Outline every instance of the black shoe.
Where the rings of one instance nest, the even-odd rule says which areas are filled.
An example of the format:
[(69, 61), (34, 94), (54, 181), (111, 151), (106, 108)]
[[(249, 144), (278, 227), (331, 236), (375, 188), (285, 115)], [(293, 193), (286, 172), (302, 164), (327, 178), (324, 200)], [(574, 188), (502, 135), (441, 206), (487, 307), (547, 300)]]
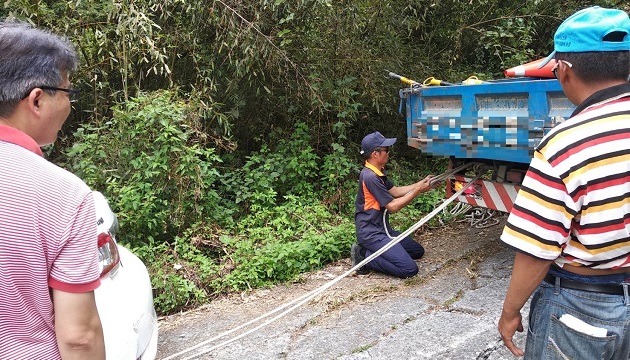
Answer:
[[(361, 255), (361, 251), (362, 247), (358, 244), (353, 244), (351, 248), (351, 253), (352, 267), (354, 267), (366, 258), (364, 255)], [(364, 267), (366, 266), (362, 266), (362, 267), (356, 270), (356, 273), (360, 275), (365, 275), (369, 273), (369, 270)]]

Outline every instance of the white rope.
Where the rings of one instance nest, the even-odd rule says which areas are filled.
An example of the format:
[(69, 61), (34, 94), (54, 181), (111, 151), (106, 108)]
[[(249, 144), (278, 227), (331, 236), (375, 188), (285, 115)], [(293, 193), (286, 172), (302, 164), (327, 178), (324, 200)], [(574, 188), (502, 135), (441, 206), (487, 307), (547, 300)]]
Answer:
[(432, 178), (430, 182), (431, 187), (433, 187), (439, 183), (447, 179), (453, 175), (467, 168), (471, 165), (475, 164), (475, 167), (480, 170), (476, 173), (484, 171), (479, 167), (479, 163), (467, 163), (460, 166), (449, 171), (443, 173)]
[[(480, 229), (487, 228), (496, 225), (500, 222), (497, 218), (493, 218), (496, 212), (495, 210), (488, 208), (480, 207), (476, 207), (464, 202), (458, 202), (449, 210), (445, 208), (444, 215), (450, 218), (456, 218), (466, 213), (463, 220), (459, 220), (458, 222), (470, 221), (470, 227)], [(487, 168), (484, 170), (485, 165), (481, 163), (474, 163), (473, 172), (477, 173), (481, 172), (485, 172)], [(476, 193), (473, 195), (465, 195), (465, 197), (471, 196), (476, 197), (481, 197), (481, 194)], [(439, 222), (443, 224), (441, 217)]]
[(478, 229), (487, 228), (495, 225), (499, 223), (499, 220), (495, 218), (493, 219), (495, 212), (494, 210), (487, 208), (475, 208), (471, 213), (467, 215), (465, 221), (470, 219), (470, 226)]
[(272, 318), (240, 335), (204, 350), (192, 356), (184, 358), (183, 360), (190, 360), (198, 357), (246, 336), (256, 331), (280, 318), (309, 301), (344, 278), (360, 268), (389, 249), (423, 225), (442, 210), (459, 196), (466, 188), (483, 175), (483, 173), (478, 173), (478, 175), (447, 200), (408, 229), (393, 239), (386, 245), (341, 275), (311, 292), (301, 296), (294, 300), (231, 330), (225, 332), (210, 339), (165, 358), (162, 360), (170, 360), (199, 348), (213, 341), (226, 336), (232, 333), (267, 317), (293, 304), (293, 306)]
[[(472, 163), (467, 163), (449, 171), (443, 173), (432, 178), (429, 184), (432, 189), (438, 184), (443, 181), (447, 179), (454, 174), (459, 172), (469, 167)], [(383, 213), (382, 220), (383, 225), (385, 232), (389, 239), (395, 239), (391, 235), (387, 227), (388, 222), (386, 216), (389, 210), (385, 209)], [(476, 165), (478, 163), (473, 163)]]
[[(443, 216), (438, 216), (438, 221), (441, 225), (445, 225), (446, 223), (458, 218), (461, 215), (468, 213), (472, 207), (470, 204), (462, 202), (457, 202), (449, 209), (448, 207), (444, 208), (443, 213), (442, 211)], [(446, 201), (446, 199), (441, 199), (442, 202)]]
[(449, 215), (453, 217), (457, 217), (468, 212), (468, 211), (472, 209), (472, 205), (463, 202), (459, 202), (455, 204), (451, 210), (450, 209)]

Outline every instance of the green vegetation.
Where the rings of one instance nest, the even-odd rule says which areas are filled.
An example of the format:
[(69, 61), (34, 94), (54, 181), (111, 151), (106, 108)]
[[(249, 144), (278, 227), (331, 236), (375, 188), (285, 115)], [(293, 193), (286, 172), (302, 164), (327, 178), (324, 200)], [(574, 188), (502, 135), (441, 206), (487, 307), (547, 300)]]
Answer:
[[(68, 36), (76, 45), (83, 65), (71, 80), (82, 93), (58, 143), (48, 152), (52, 160), (80, 175), (91, 187), (105, 194), (121, 222), (119, 241), (141, 257), (151, 272), (157, 311), (164, 314), (200, 305), (222, 293), (299, 279), (299, 274), (346, 256), (354, 239), (353, 206), (357, 176), (362, 164), (357, 152), (361, 137), (375, 130), (400, 138), (388, 170), (396, 183), (407, 183), (446, 168), (443, 159), (428, 159), (405, 145), (405, 120), (398, 114), (400, 82), (385, 77), (385, 68), (418, 81), (431, 76), (457, 83), (474, 74), (482, 79), (500, 78), (504, 69), (547, 55), (551, 48), (553, 30), (563, 18), (593, 1), (399, 0), (385, 2), (372, 0), (267, 0), (245, 1), (217, 0), (57, 1), (5, 0), (0, 16), (14, 16)], [(433, 209), (444, 193), (436, 189), (391, 218), (396, 227), (404, 230)], [(627, 6), (618, 1), (596, 1), (600, 5)]]

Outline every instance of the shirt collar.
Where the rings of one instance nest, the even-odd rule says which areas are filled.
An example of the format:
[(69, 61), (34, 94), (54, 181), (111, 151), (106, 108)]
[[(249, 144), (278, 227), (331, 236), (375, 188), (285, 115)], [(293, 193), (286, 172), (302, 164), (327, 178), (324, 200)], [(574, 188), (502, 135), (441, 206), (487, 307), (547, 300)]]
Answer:
[(40, 156), (44, 156), (39, 146), (31, 137), (19, 130), (15, 128), (8, 126), (0, 124), (0, 141), (8, 142), (17, 145), (26, 149)]
[(580, 104), (575, 109), (571, 116), (572, 117), (578, 114), (583, 111), (590, 106), (601, 102), (610, 99), (617, 97), (630, 96), (630, 84), (624, 83), (600, 90), (594, 93), (585, 100)]
[(379, 169), (375, 166), (367, 161), (365, 163), (365, 167), (369, 168), (370, 169), (374, 172), (379, 176), (385, 176), (384, 171), (381, 169)]

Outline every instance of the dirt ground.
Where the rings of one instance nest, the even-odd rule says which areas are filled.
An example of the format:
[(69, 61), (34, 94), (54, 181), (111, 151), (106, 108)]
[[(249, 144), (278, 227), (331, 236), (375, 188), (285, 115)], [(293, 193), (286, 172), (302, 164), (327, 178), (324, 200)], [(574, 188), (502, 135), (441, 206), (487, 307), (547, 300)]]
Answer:
[[(507, 215), (499, 213), (494, 216), (494, 220), (497, 224), (484, 228), (471, 227), (470, 222), (456, 222), (437, 228), (420, 228), (413, 237), (424, 246), (426, 251), (425, 256), (418, 262), (420, 269), (419, 275), (409, 279), (399, 279), (373, 272), (367, 275), (352, 275), (345, 278), (312, 300), (307, 305), (324, 313), (333, 311), (340, 306), (356, 303), (367, 303), (404, 294), (406, 289), (447, 271), (454, 262), (463, 260), (468, 263), (464, 270), (471, 279), (475, 277), (475, 265), (485, 256), (496, 251), (501, 246), (498, 240)], [(182, 338), (186, 337), (190, 345), (201, 342), (207, 334), (207, 323), (213, 323), (217, 333), (222, 329), (230, 329), (273, 309), (280, 305), (285, 304), (319, 287), (344, 273), (352, 267), (349, 257), (331, 264), (320, 270), (304, 274), (299, 281), (288, 284), (279, 285), (269, 289), (261, 289), (225, 296), (197, 309), (179, 314), (161, 317), (159, 321), (160, 335), (158, 358), (162, 358), (177, 351), (182, 347)], [(205, 334), (199, 334), (194, 330), (201, 323), (205, 324)]]

